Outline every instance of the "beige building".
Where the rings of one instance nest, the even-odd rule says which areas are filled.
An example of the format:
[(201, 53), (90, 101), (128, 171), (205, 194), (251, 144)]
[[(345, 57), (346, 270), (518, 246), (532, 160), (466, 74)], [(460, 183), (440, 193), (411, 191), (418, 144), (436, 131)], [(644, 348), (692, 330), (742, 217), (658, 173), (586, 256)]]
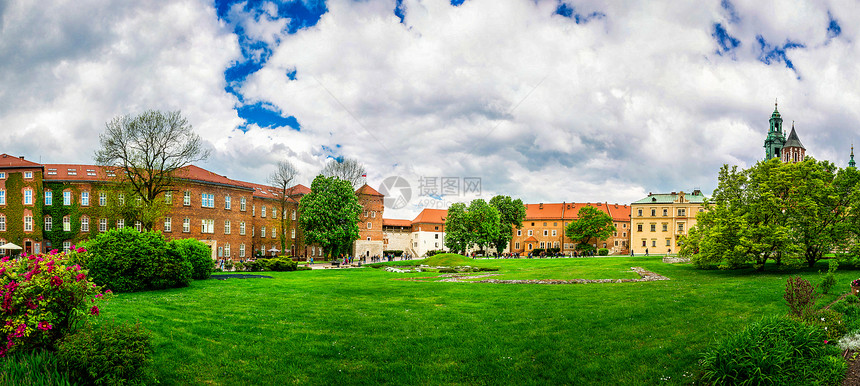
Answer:
[(651, 193), (646, 197), (631, 204), (631, 235), (630, 242), (633, 253), (638, 254), (655, 254), (678, 253), (678, 236), (686, 235), (689, 229), (696, 224), (696, 214), (704, 210), (702, 205), (704, 198), (700, 190), (696, 189), (690, 195), (682, 191), (665, 194), (655, 194)]

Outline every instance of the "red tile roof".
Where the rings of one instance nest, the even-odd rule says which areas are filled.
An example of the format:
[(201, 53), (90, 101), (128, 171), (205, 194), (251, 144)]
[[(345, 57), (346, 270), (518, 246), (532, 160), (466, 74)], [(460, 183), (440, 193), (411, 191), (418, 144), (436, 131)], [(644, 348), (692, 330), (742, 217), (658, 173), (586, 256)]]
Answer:
[(368, 185), (366, 184), (365, 184), (356, 190), (356, 195), (364, 194), (367, 195), (380, 196), (384, 196)]
[(34, 167), (41, 167), (42, 165), (37, 163), (26, 160), (22, 156), (18, 157), (10, 155), (3, 153), (5, 154), (0, 155), (0, 168), (11, 168)]
[(102, 166), (94, 165), (66, 164), (44, 164), (45, 171), (43, 179), (47, 181), (107, 181), (114, 178), (108, 174), (109, 169)]
[(533, 236), (531, 236), (526, 239), (525, 238), (525, 242), (538, 242), (538, 240)]
[(447, 210), (441, 209), (424, 209), (419, 214), (412, 222), (414, 224), (420, 223), (443, 224), (445, 223), (445, 219), (447, 216)]
[(614, 221), (630, 221), (630, 209), (629, 205), (624, 205), (601, 203), (544, 203), (542, 204), (525, 204), (526, 208), (526, 213), (525, 220), (548, 220), (557, 219), (570, 220), (577, 219), (580, 209), (586, 206), (594, 207), (610, 215)]
[(383, 226), (393, 226), (410, 227), (412, 223), (410, 220), (398, 219), (389, 219), (383, 218)]

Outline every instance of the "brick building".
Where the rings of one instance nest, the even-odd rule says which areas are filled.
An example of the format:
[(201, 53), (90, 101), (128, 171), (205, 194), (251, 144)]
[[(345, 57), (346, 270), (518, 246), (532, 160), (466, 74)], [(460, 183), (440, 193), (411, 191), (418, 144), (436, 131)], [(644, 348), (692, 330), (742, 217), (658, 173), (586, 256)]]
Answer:
[[(153, 229), (161, 231), (168, 239), (194, 238), (210, 245), (214, 258), (238, 260), (251, 258), (255, 253), (321, 257), (324, 251), (316, 245), (305, 245), (298, 224), (298, 202), (311, 190), (299, 183), (287, 192), (286, 210), (281, 210), (280, 192), (273, 187), (231, 179), (192, 165), (179, 169), (172, 191), (162, 197), (169, 208), (166, 215), (157, 221)], [(108, 230), (128, 226), (141, 227), (140, 223), (130, 224), (115, 209), (117, 203), (124, 203), (126, 198), (113, 181), (115, 177), (111, 169), (93, 165), (59, 164), (39, 164), (3, 153), (0, 157), (0, 243), (12, 242), (23, 247), (26, 253), (44, 252), (54, 248), (63, 249)], [(370, 228), (361, 230), (362, 240), (370, 239), (382, 252), (382, 195), (370, 188), (357, 192), (364, 209)], [(282, 238), (286, 247), (282, 249)]]
[(355, 191), (363, 210), (360, 215), (359, 228), (359, 238), (355, 241), (353, 251), (353, 256), (382, 256), (384, 247), (383, 236), (383, 213), (384, 209), (383, 202), (384, 196), (366, 184), (365, 184)]
[(559, 248), (562, 253), (568, 254), (576, 250), (576, 243), (565, 236), (565, 227), (572, 221), (578, 219), (578, 211), (585, 206), (591, 206), (600, 210), (612, 217), (615, 226), (617, 230), (613, 235), (604, 240), (591, 240), (592, 245), (598, 248), (608, 248), (611, 254), (618, 254), (627, 253), (629, 247), (630, 207), (626, 205), (602, 203), (541, 203), (537, 204), (526, 204), (526, 215), (521, 229), (513, 229), (513, 236), (510, 248), (511, 252), (526, 254), (537, 248)]

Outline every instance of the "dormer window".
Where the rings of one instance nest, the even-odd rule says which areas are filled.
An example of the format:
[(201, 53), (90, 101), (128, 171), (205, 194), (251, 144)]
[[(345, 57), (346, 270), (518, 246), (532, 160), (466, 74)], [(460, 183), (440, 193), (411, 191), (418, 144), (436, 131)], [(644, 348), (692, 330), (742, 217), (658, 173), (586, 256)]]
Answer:
[(48, 168), (47, 170), (47, 174), (50, 175), (56, 175), (57, 173), (57, 169), (55, 168)]
[(87, 175), (90, 176), (96, 176), (96, 171), (93, 169), (87, 169)]
[(70, 168), (67, 170), (68, 174), (68, 175), (75, 176), (77, 175), (77, 172), (75, 168)]

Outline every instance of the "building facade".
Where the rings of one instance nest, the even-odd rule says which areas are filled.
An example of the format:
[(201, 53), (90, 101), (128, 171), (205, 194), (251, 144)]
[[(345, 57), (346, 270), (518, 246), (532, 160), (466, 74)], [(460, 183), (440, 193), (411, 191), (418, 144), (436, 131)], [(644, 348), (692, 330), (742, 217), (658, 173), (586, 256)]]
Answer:
[(630, 205), (631, 244), (632, 252), (636, 254), (654, 254), (677, 253), (679, 236), (687, 234), (688, 230), (696, 224), (696, 215), (704, 210), (702, 205), (705, 198), (701, 191), (697, 189), (688, 195), (684, 191), (665, 194), (655, 194), (651, 193), (646, 197), (635, 202)]
[(353, 249), (353, 255), (366, 257), (375, 256), (382, 256), (384, 248), (383, 223), (383, 219), (384, 207), (383, 202), (384, 196), (368, 185), (365, 184), (355, 191), (363, 210), (360, 215), (359, 228), (359, 238), (355, 241)]
[(430, 209), (424, 208), (412, 222), (411, 237), (412, 247), (411, 252), (416, 256), (424, 256), (429, 250), (440, 250), (445, 249), (445, 220), (447, 217), (447, 210), (443, 209)]
[(591, 206), (611, 216), (617, 232), (605, 240), (589, 240), (593, 247), (609, 249), (610, 254), (620, 254), (627, 253), (629, 245), (630, 207), (626, 205), (602, 203), (556, 203), (525, 204), (526, 212), (522, 228), (513, 228), (513, 236), (509, 247), (511, 252), (527, 254), (536, 249), (558, 248), (561, 253), (569, 254), (577, 250), (577, 243), (565, 236), (565, 229), (570, 222), (578, 219), (579, 210), (586, 206)]

